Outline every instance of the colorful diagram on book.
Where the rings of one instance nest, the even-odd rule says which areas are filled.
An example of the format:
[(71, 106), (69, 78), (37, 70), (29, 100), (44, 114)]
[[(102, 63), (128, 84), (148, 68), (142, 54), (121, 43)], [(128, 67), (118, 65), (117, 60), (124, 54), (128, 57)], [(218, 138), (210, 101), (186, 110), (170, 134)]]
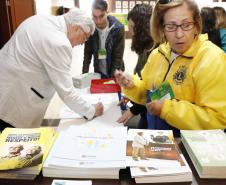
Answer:
[(79, 149), (86, 148), (92, 149), (99, 150), (107, 149), (111, 143), (114, 138), (113, 139), (112, 133), (109, 132), (105, 133), (104, 132), (102, 136), (97, 132), (98, 131), (94, 128), (90, 130), (90, 132), (85, 131), (80, 134), (82, 135), (75, 136), (76, 141), (77, 139), (78, 145), (75, 146), (79, 148)]
[(127, 165), (130, 166), (139, 166), (143, 167), (148, 166), (152, 170), (160, 166), (162, 167), (163, 165), (171, 167), (184, 165), (184, 163), (182, 159), (178, 150), (177, 145), (175, 145), (173, 136), (172, 131), (164, 130), (153, 130), (133, 129), (129, 129), (128, 133), (127, 142), (127, 153), (126, 151), (127, 159)]
[[(121, 160), (123, 155), (125, 155), (126, 139), (126, 132), (127, 132), (126, 128), (113, 128), (115, 129), (107, 128), (100, 128), (96, 129), (91, 127), (82, 127), (71, 126), (67, 131), (67, 133), (63, 133), (59, 135), (58, 140), (54, 146), (54, 156), (58, 158), (71, 160), (84, 161), (93, 161), (93, 160), (97, 161), (112, 160), (110, 161), (117, 160)], [(117, 147), (117, 151), (115, 150)]]

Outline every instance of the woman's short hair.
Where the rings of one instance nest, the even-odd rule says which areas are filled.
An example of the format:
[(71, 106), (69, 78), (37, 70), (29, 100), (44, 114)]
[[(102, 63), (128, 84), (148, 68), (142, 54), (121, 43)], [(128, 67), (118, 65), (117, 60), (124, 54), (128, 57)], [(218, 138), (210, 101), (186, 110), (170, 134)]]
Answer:
[(226, 28), (226, 12), (224, 8), (222, 7), (214, 7), (213, 9), (216, 16), (216, 26), (215, 24), (216, 29), (225, 28)]
[(150, 31), (150, 21), (152, 13), (152, 6), (145, 4), (136, 4), (132, 10), (128, 13), (128, 15), (127, 19), (129, 20), (131, 19), (134, 23), (133, 31), (134, 33), (132, 40), (131, 50), (136, 52), (137, 54), (141, 54), (144, 50), (148, 50), (152, 48), (153, 43), (153, 39), (151, 38)]
[(91, 17), (84, 11), (77, 8), (74, 8), (70, 10), (70, 11), (63, 15), (65, 19), (66, 23), (66, 24), (71, 25), (77, 25), (81, 26), (81, 27), (85, 33), (89, 33), (91, 30), (91, 34), (93, 34), (95, 30), (95, 25)]
[(185, 3), (189, 6), (187, 7), (192, 11), (193, 17), (194, 22), (195, 20), (195, 25), (199, 34), (201, 33), (202, 27), (202, 22), (199, 9), (197, 4), (195, 1), (191, 0), (169, 0), (165, 3), (161, 3), (160, 1), (162, 0), (158, 0), (154, 9), (151, 20), (151, 34), (154, 41), (154, 47), (158, 44), (162, 43), (166, 41), (164, 35), (163, 29), (164, 29), (163, 25), (164, 21), (164, 16), (167, 10), (175, 7), (180, 6), (184, 3)]

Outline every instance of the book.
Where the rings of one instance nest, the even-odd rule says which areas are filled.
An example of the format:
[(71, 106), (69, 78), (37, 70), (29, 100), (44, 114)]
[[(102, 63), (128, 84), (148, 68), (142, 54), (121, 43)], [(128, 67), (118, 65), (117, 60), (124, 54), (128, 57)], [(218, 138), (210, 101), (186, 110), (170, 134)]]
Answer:
[(99, 127), (99, 128), (84, 126), (70, 126), (67, 130), (60, 132), (58, 137), (44, 165), (43, 170), (43, 175), (49, 177), (56, 177), (79, 178), (106, 178), (115, 179), (119, 178), (119, 170), (126, 167), (126, 154), (126, 143), (127, 129), (126, 127), (104, 128)]
[[(156, 130), (136, 129), (129, 129), (127, 139), (127, 150), (126, 152), (127, 158), (126, 160), (127, 166), (140, 166), (155, 165), (155, 167), (161, 166), (162, 164), (174, 167), (176, 166), (180, 166), (183, 161), (177, 148), (174, 142), (173, 134), (172, 131), (168, 130)], [(141, 148), (142, 146), (139, 146), (141, 142), (140, 140), (136, 142), (137, 136), (142, 133), (142, 137), (143, 137), (146, 143), (143, 144), (143, 150), (144, 151), (139, 151), (139, 157), (136, 153), (136, 145)], [(139, 144), (136, 143), (138, 142)]]
[(131, 175), (131, 176), (135, 178), (136, 183), (160, 183), (179, 182), (191, 182), (192, 180), (192, 173), (190, 168), (185, 159), (183, 155), (181, 153), (181, 157), (183, 160), (183, 165), (182, 165), (178, 167), (169, 167), (162, 165), (164, 166), (154, 167), (150, 166), (142, 167), (130, 167)]
[(41, 128), (28, 129), (12, 128), (8, 128), (4, 129), (4, 130), (0, 136), (0, 178), (8, 178), (29, 179), (33, 179), (37, 175), (38, 175), (41, 170), (44, 161), (46, 157), (55, 138), (55, 132), (53, 128), (47, 128)]
[(181, 133), (182, 142), (188, 153), (201, 179), (202, 178), (221, 178), (225, 179), (226, 177), (226, 137), (225, 133), (221, 130), (217, 129), (218, 130), (182, 130)]
[(131, 175), (137, 183), (146, 183), (169, 182), (185, 182), (192, 181), (192, 173), (184, 157), (180, 151), (177, 144), (174, 140), (172, 130), (156, 130), (134, 129), (129, 129), (128, 133), (127, 142), (127, 166), (130, 166)]

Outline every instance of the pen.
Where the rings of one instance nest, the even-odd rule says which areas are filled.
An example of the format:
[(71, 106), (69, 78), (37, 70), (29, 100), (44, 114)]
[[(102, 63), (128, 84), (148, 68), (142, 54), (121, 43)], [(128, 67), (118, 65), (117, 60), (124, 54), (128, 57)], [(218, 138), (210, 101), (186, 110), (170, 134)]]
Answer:
[[(122, 111), (127, 110), (126, 104), (122, 103), (121, 102), (120, 107)], [(118, 92), (119, 103), (122, 99), (123, 97), (123, 95), (122, 97), (121, 92)]]
[(155, 86), (153, 82), (152, 85), (152, 89), (151, 90), (147, 90), (146, 94), (147, 98), (147, 100), (146, 98), (147, 103), (151, 102), (151, 91), (152, 93), (155, 89)]
[(122, 96), (121, 98), (121, 92), (118, 92), (118, 97), (120, 102), (121, 100)]

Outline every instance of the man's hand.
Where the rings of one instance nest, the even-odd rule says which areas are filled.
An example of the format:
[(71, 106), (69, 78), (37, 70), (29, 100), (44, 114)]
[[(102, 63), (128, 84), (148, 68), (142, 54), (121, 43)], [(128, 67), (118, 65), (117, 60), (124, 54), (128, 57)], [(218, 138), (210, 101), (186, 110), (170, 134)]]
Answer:
[(162, 100), (156, 100), (152, 102), (146, 104), (147, 110), (147, 111), (153, 115), (158, 116), (160, 116), (162, 108), (164, 101)]
[(132, 88), (134, 86), (133, 81), (131, 75), (127, 74), (126, 74), (120, 70), (116, 70), (114, 74), (116, 81), (121, 87), (126, 88)]
[(126, 121), (129, 121), (133, 116), (134, 118), (134, 116), (130, 110), (126, 110), (128, 111), (125, 111), (121, 117), (116, 121), (119, 123), (123, 123), (124, 124), (128, 122)]
[(96, 103), (98, 104), (94, 104), (95, 110), (95, 115), (93, 116), (99, 116), (103, 114), (103, 112), (104, 108), (102, 103), (100, 102)]

